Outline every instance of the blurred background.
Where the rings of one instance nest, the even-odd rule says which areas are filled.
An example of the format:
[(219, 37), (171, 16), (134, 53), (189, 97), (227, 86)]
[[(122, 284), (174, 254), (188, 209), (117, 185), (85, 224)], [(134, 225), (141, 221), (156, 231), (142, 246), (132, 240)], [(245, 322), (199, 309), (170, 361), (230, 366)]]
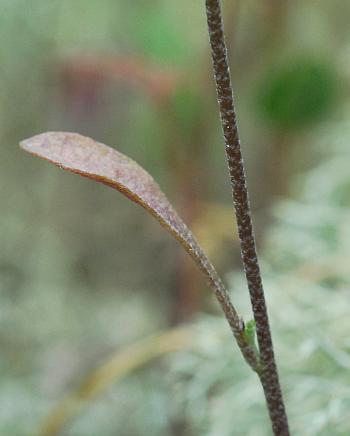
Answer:
[[(111, 146), (133, 158), (154, 176), (228, 284), (234, 303), (245, 319), (251, 318), (248, 295), (242, 274), (223, 144), (217, 110), (206, 27), (204, 0), (168, 2), (157, 0), (44, 1), (0, 0), (0, 139), (1, 143), (0, 286), (0, 433), (6, 435), (69, 435), (262, 436), (271, 434), (263, 397), (257, 378), (246, 367), (207, 284), (175, 241), (141, 209), (113, 190), (62, 171), (19, 150), (18, 141), (48, 130), (76, 131)], [(297, 0), (293, 2), (270, 0), (223, 0), (224, 19), (244, 157), (259, 251), (284, 392), (293, 433), (307, 435), (350, 435), (350, 269), (350, 121), (350, 3), (346, 0)]]

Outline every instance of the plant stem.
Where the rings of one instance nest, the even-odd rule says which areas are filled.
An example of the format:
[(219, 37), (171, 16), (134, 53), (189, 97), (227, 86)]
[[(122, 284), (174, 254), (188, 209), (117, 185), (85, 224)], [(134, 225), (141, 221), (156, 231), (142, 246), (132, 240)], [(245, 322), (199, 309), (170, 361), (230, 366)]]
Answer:
[(236, 119), (231, 81), (227, 57), (227, 52), (224, 37), (220, 0), (206, 0), (206, 6), (207, 18), (216, 86), (229, 169), (232, 187), (233, 199), (241, 247), (241, 254), (255, 320), (261, 365), (261, 369), (258, 373), (262, 384), (274, 434), (278, 436), (289, 436), (288, 422), (284, 404), (276, 365), (260, 270), (258, 261), (252, 224), (248, 194), (246, 184), (244, 168)]

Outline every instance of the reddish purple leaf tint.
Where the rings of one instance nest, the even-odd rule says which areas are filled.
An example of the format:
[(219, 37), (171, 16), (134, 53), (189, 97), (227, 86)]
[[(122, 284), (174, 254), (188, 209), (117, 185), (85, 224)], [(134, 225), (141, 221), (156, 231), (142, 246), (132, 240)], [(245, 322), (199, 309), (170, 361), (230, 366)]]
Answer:
[(129, 198), (146, 209), (185, 246), (192, 250), (196, 251), (198, 247), (191, 233), (175, 211), (153, 178), (135, 162), (114, 149), (91, 139), (75, 133), (55, 132), (48, 132), (23, 141), (20, 145), (25, 150), (32, 154), (45, 159), (64, 169), (105, 184), (120, 191)]
[(47, 132), (25, 140), (20, 143), (21, 148), (34, 155), (45, 159), (61, 168), (107, 185), (121, 192), (130, 199), (144, 208), (181, 243), (183, 247), (194, 260), (207, 277), (216, 296), (223, 309), (231, 328), (246, 359), (252, 366), (256, 366), (256, 356), (244, 339), (242, 322), (239, 318), (231, 302), (226, 289), (216, 271), (191, 232), (171, 205), (165, 195), (151, 176), (134, 161), (112, 148), (76, 133), (60, 132)]

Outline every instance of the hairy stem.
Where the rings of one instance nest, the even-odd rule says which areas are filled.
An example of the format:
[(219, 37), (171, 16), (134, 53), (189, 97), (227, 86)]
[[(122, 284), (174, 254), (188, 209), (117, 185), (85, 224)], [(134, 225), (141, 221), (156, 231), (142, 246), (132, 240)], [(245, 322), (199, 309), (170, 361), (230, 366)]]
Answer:
[(261, 276), (258, 261), (252, 224), (248, 194), (246, 184), (245, 175), (236, 120), (230, 74), (227, 59), (227, 52), (224, 37), (220, 0), (206, 0), (206, 11), (216, 85), (222, 125), (226, 148), (227, 158), (232, 186), (233, 198), (241, 247), (241, 254), (250, 295), (251, 302), (255, 320), (261, 365), (259, 375), (263, 388), (268, 408), (274, 434), (280, 436), (285, 436), (289, 435), (288, 423), (277, 371)]

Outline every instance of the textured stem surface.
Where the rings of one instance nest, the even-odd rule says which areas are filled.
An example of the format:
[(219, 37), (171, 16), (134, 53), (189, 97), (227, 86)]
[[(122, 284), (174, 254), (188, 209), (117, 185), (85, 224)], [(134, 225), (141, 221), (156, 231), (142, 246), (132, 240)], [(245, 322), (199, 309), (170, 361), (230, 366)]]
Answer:
[(280, 436), (285, 436), (289, 435), (288, 423), (278, 376), (264, 294), (255, 243), (250, 212), (250, 208), (236, 120), (230, 74), (229, 70), (221, 16), (221, 6), (219, 0), (206, 0), (207, 19), (218, 99), (231, 181), (235, 211), (241, 247), (241, 254), (250, 295), (251, 302), (255, 320), (261, 363), (261, 369), (259, 375), (264, 391), (274, 434)]

